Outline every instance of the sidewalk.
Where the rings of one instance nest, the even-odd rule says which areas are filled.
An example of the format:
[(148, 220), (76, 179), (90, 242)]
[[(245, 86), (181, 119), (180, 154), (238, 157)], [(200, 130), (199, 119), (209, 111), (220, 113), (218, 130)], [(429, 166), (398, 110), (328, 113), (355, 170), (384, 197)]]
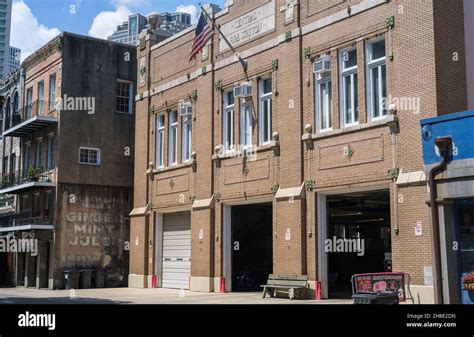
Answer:
[(103, 289), (61, 290), (42, 290), (19, 288), (0, 288), (0, 305), (11, 304), (197, 304), (252, 304), (275, 305), (281, 304), (285, 305), (310, 304), (352, 304), (352, 300), (325, 300), (321, 301), (311, 300), (296, 300), (292, 301), (284, 298), (271, 298), (261, 299), (261, 293), (228, 293), (224, 294), (216, 293), (200, 293), (188, 291), (165, 289), (133, 289), (129, 288)]

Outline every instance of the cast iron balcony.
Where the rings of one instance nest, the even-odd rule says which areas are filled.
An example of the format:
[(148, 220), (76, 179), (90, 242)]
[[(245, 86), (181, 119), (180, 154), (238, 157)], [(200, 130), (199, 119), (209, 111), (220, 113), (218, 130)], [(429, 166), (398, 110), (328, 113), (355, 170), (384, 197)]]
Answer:
[(8, 232), (30, 230), (54, 230), (54, 225), (49, 217), (43, 217), (39, 216), (24, 218), (20, 217), (20, 214), (17, 213), (9, 218), (8, 224), (2, 223), (0, 226), (0, 232)]
[(4, 127), (3, 136), (18, 137), (22, 137), (27, 136), (49, 125), (57, 124), (58, 120), (58, 114), (55, 106), (48, 101), (38, 100), (14, 112), (10, 115), (4, 116)]
[(46, 172), (41, 168), (31, 166), (27, 172), (19, 171), (12, 173), (2, 175), (0, 191), (0, 194), (18, 194), (30, 191), (36, 189), (41, 188), (54, 187), (55, 183), (53, 182), (55, 170)]

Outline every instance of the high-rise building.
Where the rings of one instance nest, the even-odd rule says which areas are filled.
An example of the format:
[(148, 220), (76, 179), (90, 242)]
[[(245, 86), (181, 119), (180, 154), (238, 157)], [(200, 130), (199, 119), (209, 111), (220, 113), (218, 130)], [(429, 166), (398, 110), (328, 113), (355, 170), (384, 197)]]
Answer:
[[(139, 40), (138, 36), (141, 31), (149, 27), (148, 22), (146, 17), (140, 14), (134, 14), (129, 16), (128, 20), (117, 27), (116, 31), (112, 35), (108, 37), (108, 40), (128, 44), (137, 45), (139, 44)], [(160, 31), (158, 35), (171, 36), (191, 26), (191, 15), (184, 13), (162, 13), (161, 16), (162, 22), (160, 26)]]
[(12, 4), (12, 0), (0, 0), (0, 77), (3, 77), (9, 73), (9, 56), (10, 32), (11, 18)]
[(8, 69), (7, 73), (10, 73), (20, 67), (21, 61), (21, 49), (14, 47), (10, 46), (9, 48), (8, 59)]

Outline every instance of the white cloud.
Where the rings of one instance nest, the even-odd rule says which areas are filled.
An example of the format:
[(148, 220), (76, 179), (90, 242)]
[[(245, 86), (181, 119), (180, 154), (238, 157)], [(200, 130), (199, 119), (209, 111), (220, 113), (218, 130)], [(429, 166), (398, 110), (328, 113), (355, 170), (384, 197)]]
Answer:
[(129, 8), (143, 7), (147, 7), (151, 6), (151, 2), (148, 0), (110, 0), (110, 3), (115, 6), (118, 7), (123, 6)]
[(56, 28), (48, 28), (47, 26), (40, 24), (27, 5), (21, 0), (13, 1), (12, 10), (11, 35), (11, 45), (12, 45), (22, 49), (21, 60), (22, 61), (46, 43), (55, 37), (60, 34), (60, 30)]
[(191, 23), (193, 24), (197, 22), (197, 7), (193, 5), (181, 5), (176, 8), (176, 12), (180, 12), (190, 14), (191, 16)]
[[(88, 33), (91, 36), (105, 39), (109, 36), (116, 30), (117, 26), (128, 20), (128, 16), (133, 13), (127, 7), (123, 5), (119, 5), (115, 11), (104, 11), (100, 13), (94, 18), (91, 26)], [(125, 0), (120, 0), (123, 2)], [(131, 1), (133, 0), (126, 0)]]

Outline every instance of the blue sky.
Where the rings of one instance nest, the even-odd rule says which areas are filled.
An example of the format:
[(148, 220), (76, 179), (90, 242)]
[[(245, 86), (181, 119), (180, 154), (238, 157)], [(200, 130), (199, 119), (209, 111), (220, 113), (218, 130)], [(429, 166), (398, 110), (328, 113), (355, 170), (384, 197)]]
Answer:
[[(104, 38), (111, 33), (116, 25), (122, 22), (129, 14), (138, 12), (145, 15), (153, 11), (168, 12), (183, 11), (191, 14), (195, 21), (199, 0), (13, 0), (11, 45), (22, 49), (22, 60), (30, 54), (61, 32), (65, 31)], [(202, 3), (214, 2), (222, 7), (225, 0), (203, 1)]]

